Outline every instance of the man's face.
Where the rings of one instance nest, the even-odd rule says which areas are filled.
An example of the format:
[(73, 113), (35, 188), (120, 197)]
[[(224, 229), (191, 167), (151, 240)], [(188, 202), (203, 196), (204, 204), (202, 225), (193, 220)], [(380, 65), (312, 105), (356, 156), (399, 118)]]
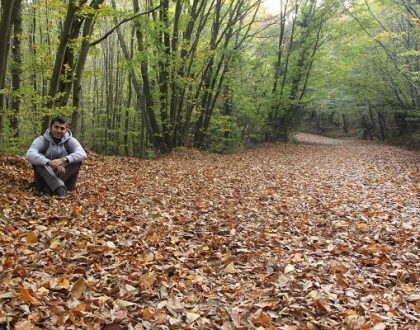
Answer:
[(53, 138), (58, 139), (62, 139), (67, 129), (66, 124), (62, 124), (58, 122), (54, 122), (51, 127), (51, 134)]

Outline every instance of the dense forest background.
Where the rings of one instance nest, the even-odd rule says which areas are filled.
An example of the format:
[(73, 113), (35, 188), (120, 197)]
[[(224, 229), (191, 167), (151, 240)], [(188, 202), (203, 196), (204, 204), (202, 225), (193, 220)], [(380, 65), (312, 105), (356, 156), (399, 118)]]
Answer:
[(241, 146), (267, 141), (289, 141), (295, 132), (303, 129), (313, 132), (401, 142), (418, 146), (420, 125), (419, 56), (420, 14), (418, 0), (278, 0), (281, 8), (280, 13), (274, 14), (267, 11), (262, 0), (90, 0), (63, 1), (59, 0), (1, 0), (0, 45), (0, 151), (21, 153), (47, 126), (51, 116), (60, 113), (71, 120), (71, 130), (87, 149), (106, 154), (148, 157), (182, 146), (192, 147), (217, 152), (230, 152)]

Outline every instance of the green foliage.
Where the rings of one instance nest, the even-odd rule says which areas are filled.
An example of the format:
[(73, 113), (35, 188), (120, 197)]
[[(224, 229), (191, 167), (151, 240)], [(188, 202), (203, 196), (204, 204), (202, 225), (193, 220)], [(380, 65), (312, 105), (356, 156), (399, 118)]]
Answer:
[(211, 152), (222, 153), (230, 153), (236, 150), (241, 144), (241, 137), (239, 129), (233, 117), (226, 115), (221, 115), (219, 109), (216, 109), (211, 121), (210, 127), (208, 131), (207, 137), (205, 143), (206, 149)]
[[(193, 145), (195, 132), (201, 118), (211, 119), (207, 128), (204, 123), (198, 131), (204, 135), (203, 147), (216, 152), (230, 152), (241, 146), (270, 139), (286, 140), (300, 129), (307, 113), (329, 116), (333, 113), (339, 125), (343, 114), (349, 114), (355, 124), (362, 114), (375, 119), (368, 111), (369, 107), (375, 116), (377, 110), (385, 115), (387, 130), (398, 126), (395, 117), (401, 108), (405, 114), (404, 121), (410, 127), (416, 127), (418, 106), (414, 91), (420, 79), (418, 41), (420, 31), (404, 6), (399, 2), (386, 0), (362, 1), (339, 2), (330, 0), (320, 2), (311, 0), (290, 1), (286, 13), (283, 39), (279, 44), (279, 23), (261, 15), (251, 24), (252, 11), (245, 13), (255, 1), (245, 0), (239, 8), (244, 11), (232, 22), (228, 20), (239, 0), (226, 1), (220, 10), (221, 20), (216, 22), (215, 8), (203, 6), (192, 28), (191, 40), (185, 38), (192, 19), (191, 2), (184, 2), (180, 16), (175, 16), (175, 1), (170, 2), (167, 22), (162, 21), (158, 12), (141, 16), (118, 27), (123, 40), (119, 40), (116, 31), (94, 47), (90, 47), (82, 84), (82, 99), (77, 109), (73, 106), (71, 94), (67, 103), (49, 110), (47, 104), (62, 102), (64, 93), (58, 93), (54, 100), (48, 97), (50, 80), (68, 3), (60, 0), (40, 1), (24, 3), (23, 18), (21, 87), (14, 92), (11, 87), (10, 66), (4, 94), (8, 103), (3, 110), (5, 143), (2, 150), (18, 150), (40, 132), (44, 116), (60, 113), (70, 118), (75, 109), (81, 114), (81, 141), (98, 152), (154, 156), (153, 138), (177, 138), (177, 144)], [(87, 2), (78, 10), (77, 17), (82, 19), (80, 29), (88, 16), (95, 15), (96, 21), (90, 41), (96, 40), (112, 29), (115, 23), (134, 14), (131, 2), (117, 2), (117, 8), (103, 4), (96, 10)], [(151, 115), (155, 116), (157, 129), (151, 133), (145, 117), (145, 96), (146, 74), (151, 96)], [(11, 100), (20, 99), (18, 131), (12, 131), (10, 121), (16, 113), (10, 109)], [(72, 85), (75, 78), (72, 66), (67, 62), (62, 69), (61, 83)], [(76, 58), (83, 40), (80, 36), (69, 42), (68, 48)], [(139, 91), (133, 89), (130, 73), (136, 76)], [(130, 55), (126, 59), (120, 47), (124, 42)], [(141, 52), (136, 32), (142, 32), (143, 43)], [(250, 23), (250, 35), (240, 44)], [(171, 43), (168, 49), (164, 43), (165, 32)], [(217, 43), (211, 42), (212, 35), (217, 31)], [(173, 31), (177, 20), (179, 31)], [(166, 83), (166, 91), (161, 86)]]

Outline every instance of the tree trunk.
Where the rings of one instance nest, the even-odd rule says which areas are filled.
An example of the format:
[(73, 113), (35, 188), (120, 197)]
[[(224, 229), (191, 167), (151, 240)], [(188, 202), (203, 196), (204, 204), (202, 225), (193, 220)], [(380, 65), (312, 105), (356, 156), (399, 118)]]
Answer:
[[(78, 57), (77, 63), (75, 71), (75, 78), (73, 88), (73, 105), (74, 109), (72, 115), (72, 129), (75, 136), (78, 136), (80, 132), (80, 105), (81, 99), (82, 85), (83, 73), (86, 62), (88, 55), (90, 45), (89, 38), (92, 34), (95, 22), (95, 18), (94, 14), (90, 13), (90, 15), (86, 18), (84, 23), (82, 35), (83, 41), (79, 52)], [(96, 10), (97, 10), (104, 0), (98, 0), (91, 4), (91, 7)]]
[[(52, 76), (50, 82), (50, 86), (48, 94), (48, 99), (47, 106), (50, 110), (54, 109), (56, 105), (59, 101), (57, 98), (60, 90), (61, 76), (66, 59), (67, 55), (67, 61), (69, 60), (70, 52), (69, 54), (68, 44), (70, 40), (70, 36), (74, 36), (75, 26), (77, 15), (77, 11), (80, 5), (87, 1), (85, 0), (80, 3), (74, 1), (70, 1), (68, 5), (67, 12), (65, 20), (63, 24), (63, 28), (61, 32), (59, 45), (56, 54), (53, 70)], [(50, 117), (49, 115), (45, 115), (43, 122), (43, 130), (48, 128)]]
[[(0, 32), (0, 90), (5, 88), (5, 82), (7, 66), (8, 55), (10, 46), (10, 38), (13, 19), (12, 15), (15, 7), (15, 0), (2, 0), (1, 4), (2, 13), (1, 11)], [(4, 95), (0, 93), (0, 145), (3, 145), (4, 133)]]
[(22, 26), (22, 21), (21, 0), (16, 0), (14, 5), (13, 22), (14, 28), (12, 54), (12, 59), (13, 59), (11, 68), (12, 80), (12, 90), (14, 91), (14, 95), (12, 95), (12, 108), (13, 112), (10, 119), (10, 124), (14, 134), (15, 139), (19, 137), (19, 117), (21, 97), (20, 95), (21, 77), (21, 70), (22, 72), (21, 63), (22, 65), (21, 50)]
[(377, 110), (376, 110), (378, 118), (379, 125), (380, 131), (380, 136), (381, 140), (385, 140), (387, 137), (387, 131), (385, 117), (383, 111)]
[(343, 113), (342, 115), (343, 123), (343, 129), (345, 133), (349, 133), (349, 122), (347, 113)]
[(173, 147), (173, 142), (170, 138), (172, 129), (172, 124), (169, 115), (169, 106), (168, 102), (169, 94), (169, 63), (171, 51), (170, 48), (170, 39), (168, 29), (168, 20), (169, 0), (160, 0), (161, 7), (159, 12), (160, 24), (159, 48), (161, 49), (161, 53), (159, 57), (159, 62), (158, 83), (160, 92), (159, 94), (162, 129), (163, 136), (169, 152)]

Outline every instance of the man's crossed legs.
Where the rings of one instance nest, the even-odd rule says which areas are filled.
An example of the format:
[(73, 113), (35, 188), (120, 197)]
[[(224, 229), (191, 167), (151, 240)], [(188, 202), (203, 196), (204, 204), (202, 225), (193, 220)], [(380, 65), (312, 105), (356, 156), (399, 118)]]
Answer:
[(54, 194), (63, 197), (67, 195), (67, 191), (75, 190), (81, 163), (71, 163), (65, 167), (65, 172), (62, 174), (58, 174), (49, 166), (37, 166), (33, 165), (35, 180), (35, 187), (39, 194), (40, 193), (49, 195)]

